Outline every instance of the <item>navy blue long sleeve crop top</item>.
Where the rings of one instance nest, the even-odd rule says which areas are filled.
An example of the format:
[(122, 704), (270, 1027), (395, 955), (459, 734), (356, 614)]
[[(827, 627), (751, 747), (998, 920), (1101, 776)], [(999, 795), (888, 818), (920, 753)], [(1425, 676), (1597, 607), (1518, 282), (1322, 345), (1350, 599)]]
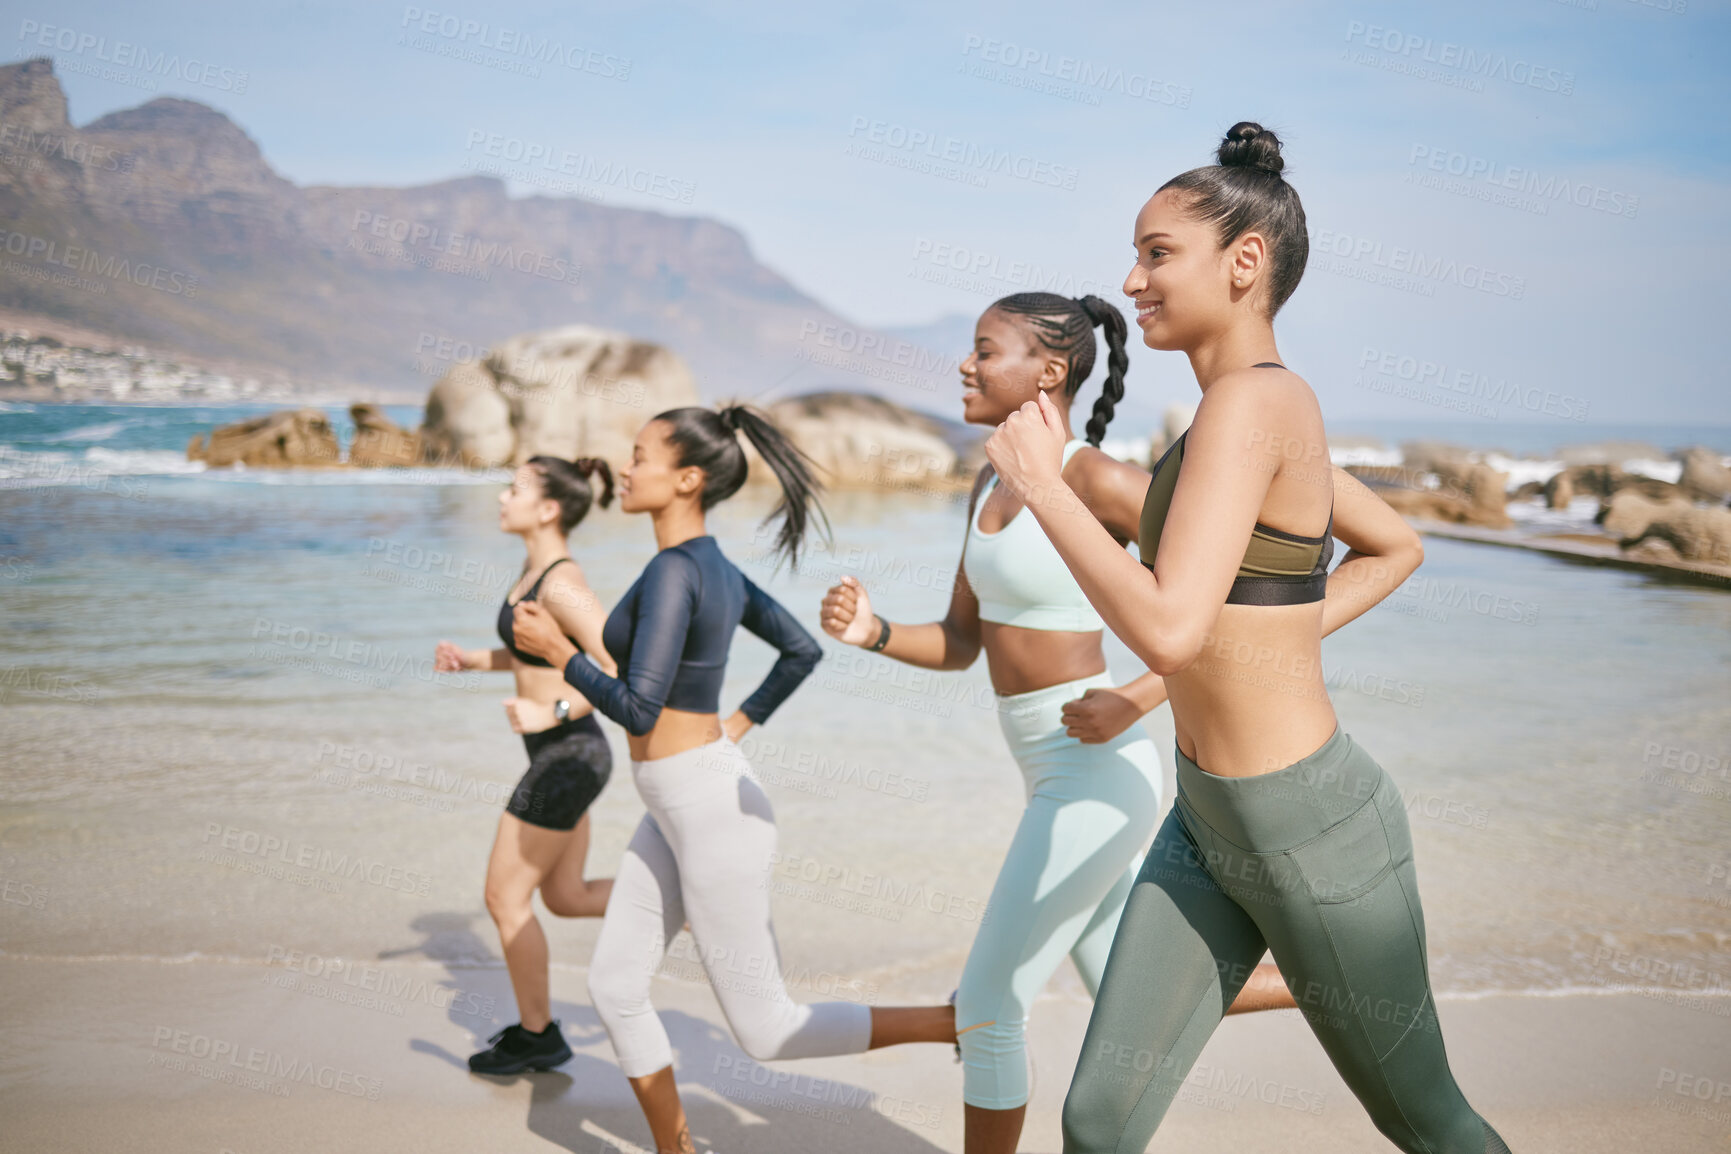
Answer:
[(701, 713), (717, 713), (727, 656), (735, 627), (742, 625), (781, 652), (771, 672), (740, 708), (754, 724), (760, 724), (813, 672), (823, 653), (815, 640), (784, 607), (757, 587), (723, 556), (713, 537), (703, 535), (659, 551), (609, 616), (603, 631), (603, 643), (618, 665), (619, 677), (609, 677), (579, 654), (568, 661), (563, 676), (597, 709), (638, 737), (651, 731), (663, 707)]

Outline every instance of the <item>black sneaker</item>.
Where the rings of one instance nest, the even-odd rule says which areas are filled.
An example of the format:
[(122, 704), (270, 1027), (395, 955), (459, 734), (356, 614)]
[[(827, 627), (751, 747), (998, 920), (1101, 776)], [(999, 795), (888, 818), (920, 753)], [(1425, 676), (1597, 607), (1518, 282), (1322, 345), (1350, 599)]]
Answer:
[(569, 1060), (573, 1055), (562, 1035), (559, 1022), (555, 1019), (540, 1033), (527, 1031), (518, 1023), (504, 1028), (489, 1039), (490, 1048), (470, 1056), (467, 1062), (472, 1073), (500, 1075), (520, 1073), (526, 1070), (549, 1070)]

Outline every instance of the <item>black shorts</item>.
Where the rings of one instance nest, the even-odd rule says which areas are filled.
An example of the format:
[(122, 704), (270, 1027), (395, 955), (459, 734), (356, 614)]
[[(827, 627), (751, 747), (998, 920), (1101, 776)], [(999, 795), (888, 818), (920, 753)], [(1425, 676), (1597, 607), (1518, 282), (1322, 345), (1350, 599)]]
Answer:
[(505, 808), (507, 812), (527, 823), (553, 830), (571, 830), (604, 788), (613, 766), (607, 738), (592, 713), (547, 730), (522, 735), (531, 763)]

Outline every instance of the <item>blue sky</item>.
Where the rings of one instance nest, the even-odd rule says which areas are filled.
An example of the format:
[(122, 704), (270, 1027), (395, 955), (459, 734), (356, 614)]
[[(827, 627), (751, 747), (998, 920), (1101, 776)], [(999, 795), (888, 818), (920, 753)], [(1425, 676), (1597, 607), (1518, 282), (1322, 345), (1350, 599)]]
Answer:
[[(994, 297), (1038, 282), (1116, 292), (1131, 257), (1129, 227), (1143, 200), (1170, 175), (1208, 161), (1223, 129), (1248, 118), (1279, 129), (1314, 232), (1312, 267), (1276, 327), (1286, 359), (1312, 381), (1332, 418), (1451, 419), (1552, 422), (1566, 441), (1577, 413), (1596, 421), (1731, 421), (1726, 276), (1731, 170), (1731, 8), (1701, 0), (1509, 0), (1441, 6), (1380, 2), (1073, 6), (1002, 3), (940, 11), (930, 5), (643, 6), (626, 4), (85, 3), (6, 3), (6, 60), (53, 56), (77, 124), (165, 93), (206, 101), (242, 124), (281, 173), (298, 183), (415, 185), (500, 162), (524, 194), (535, 172), (506, 158), (530, 147), (633, 175), (647, 191), (602, 187), (605, 202), (716, 218), (742, 229), (760, 258), (842, 315), (870, 325), (914, 325), (979, 310)], [(215, 65), (205, 82), (159, 77), (156, 91), (90, 74), (100, 50), (41, 47), (45, 26)], [(1131, 388), (1139, 411), (1194, 394), (1183, 359), (1132, 348)], [(538, 77), (501, 69), (525, 40), (542, 54)]]

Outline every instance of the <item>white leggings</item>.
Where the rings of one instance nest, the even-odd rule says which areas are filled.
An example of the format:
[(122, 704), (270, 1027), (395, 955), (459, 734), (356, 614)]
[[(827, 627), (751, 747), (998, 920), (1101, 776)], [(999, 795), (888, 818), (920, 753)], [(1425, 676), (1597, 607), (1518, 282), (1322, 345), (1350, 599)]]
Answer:
[(1139, 723), (1108, 743), (1084, 744), (1066, 735), (1061, 706), (1092, 688), (1111, 688), (1110, 674), (1103, 674), (997, 700), (1001, 727), (1022, 772), (1029, 798), (964, 968), (957, 997), (957, 1026), (964, 1063), (964, 1103), (998, 1111), (1025, 1105), (1029, 1092), (1024, 1034), (1030, 1005), (1068, 952), (1091, 996), (1096, 994), (1119, 920), (1159, 816), (1161, 782), (1159, 757)]
[(776, 838), (773, 811), (747, 759), (732, 741), (722, 740), (663, 759), (631, 763), (636, 786), (647, 810), (628, 846), (617, 874), (591, 964), (588, 990), (626, 1077), (643, 1077), (672, 1065), (670, 1040), (650, 1000), (651, 981), (670, 941), (689, 919), (698, 953), (730, 1029), (744, 1051), (758, 1061), (860, 1053), (869, 1049), (871, 1008), (850, 1002), (798, 1004), (787, 995), (771, 919), (770, 876)]

